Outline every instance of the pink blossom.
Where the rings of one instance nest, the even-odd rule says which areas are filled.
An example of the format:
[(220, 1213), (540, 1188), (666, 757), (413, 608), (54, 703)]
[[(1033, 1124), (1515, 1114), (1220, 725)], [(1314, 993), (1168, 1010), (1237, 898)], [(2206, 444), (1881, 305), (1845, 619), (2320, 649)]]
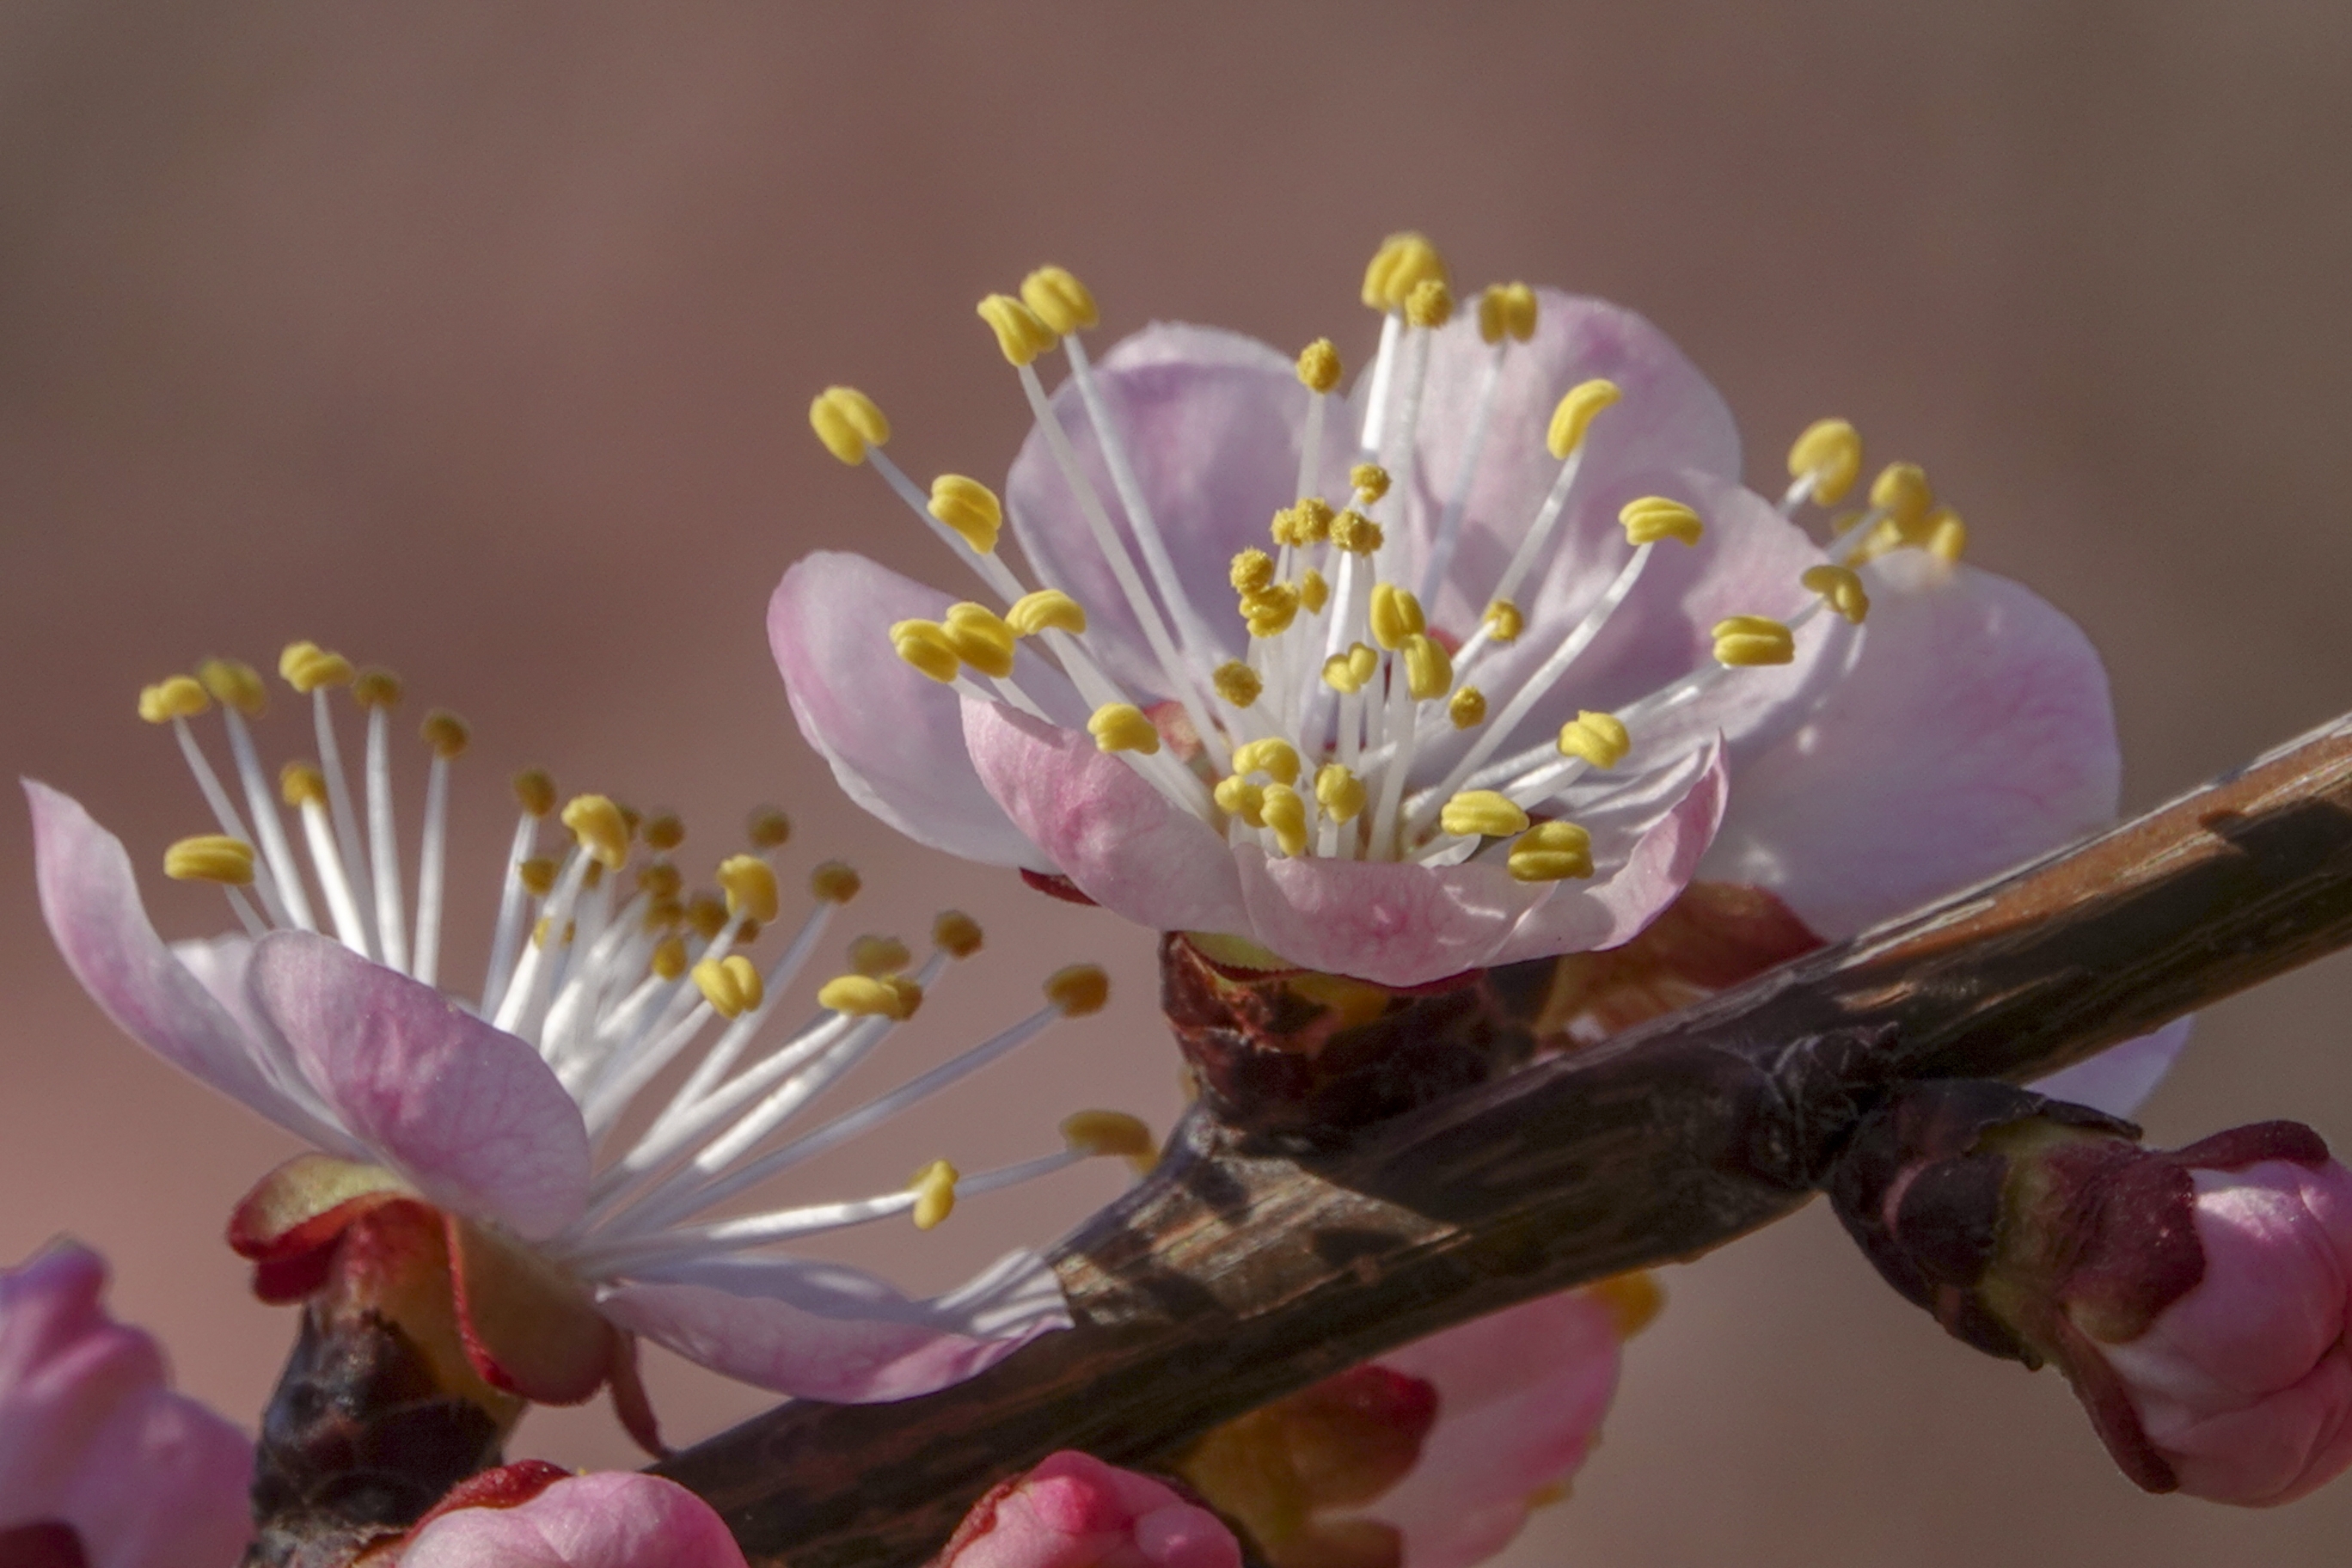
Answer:
[[(1825, 543), (1793, 520), (1851, 479), (1816, 462), (1779, 505), (1740, 487), (1740, 446), (1728, 408), (1675, 347), (1640, 316), (1598, 300), (1521, 292), (1534, 322), (1524, 341), (1468, 310), (1425, 328), (1388, 299), (1381, 352), (1351, 398), (1317, 395), (1288, 355), (1225, 331), (1156, 324), (1088, 361), (1066, 287), (1024, 293), (1069, 352), (1072, 377), (1049, 397), (1034, 364), (1020, 368), (1040, 421), (1012, 466), (1002, 512), (1034, 575), (1021, 575), (952, 485), (930, 506), (871, 437), (841, 435), (856, 394), (829, 393), (814, 416), (839, 456), (873, 464), (986, 585), (968, 605), (854, 554), (814, 553), (790, 569), (771, 603), (769, 635), (799, 727), (860, 804), (925, 844), (1049, 878), (1145, 926), (1245, 938), (1278, 963), (1408, 986), (1475, 968), (1624, 943), (1699, 876), (1769, 889), (1821, 933), (1849, 931), (2104, 824), (2115, 809), (2118, 763), (2104, 672), (2073, 623), (2023, 587), (1952, 560), (1961, 532), (1909, 469), (1882, 481), (1863, 518)], [(1616, 395), (1556, 452), (1546, 445), (1562, 395), (1604, 383)], [(1301, 495), (1356, 508), (1377, 530), (1313, 536)], [(1360, 644), (1370, 670), (1326, 679), (1326, 659)], [(1786, 638), (1776, 652), (1738, 642), (1741, 626)], [(1040, 609), (1039, 586), (1066, 593), (1076, 614)], [(1386, 475), (1355, 490), (1348, 465), (1362, 459)]]
[(2265, 1506), (2294, 1500), (2352, 1467), (2352, 1173), (2333, 1159), (2263, 1159), (2240, 1166), (2200, 1163), (2228, 1155), (2181, 1151), (2194, 1183), (2194, 1233), (2202, 1255), (2203, 1276), (2133, 1340), (2099, 1346), (2106, 1365), (2126, 1391), (2140, 1430), (2185, 1492), (2223, 1502)]
[(238, 1562), (251, 1532), (247, 1499), (253, 1470), (253, 1444), (225, 1420), (168, 1386), (162, 1353), (149, 1334), (110, 1320), (102, 1304), (106, 1268), (95, 1252), (61, 1242), (0, 1275), (0, 1560), (86, 1562), (92, 1568), (226, 1568)]
[(399, 1568), (744, 1568), (745, 1559), (719, 1516), (698, 1496), (674, 1482), (649, 1475), (625, 1472), (567, 1476), (551, 1466), (527, 1462), (472, 1479), (419, 1522), (397, 1557)]
[(973, 1507), (937, 1560), (937, 1568), (1239, 1568), (1242, 1557), (1233, 1534), (1213, 1512), (1184, 1499), (1161, 1481), (1113, 1467), (1081, 1452), (1063, 1451), (1051, 1456), (1024, 1475), (1001, 1484)]
[[(617, 807), (601, 796), (577, 796), (563, 815), (573, 834), (549, 884), (525, 886), (545, 803), (523, 813), (508, 862), (499, 940), (480, 999), (460, 999), (434, 981), (438, 938), (422, 909), (412, 944), (385, 858), (341, 853), (320, 785), (299, 808), (313, 862), (296, 862), (242, 712), (223, 701), (252, 823), (220, 803), (225, 839), (202, 840), (250, 933), (170, 946), (151, 925), (124, 847), (66, 795), (28, 781), (42, 908), (68, 965), (112, 1019), (151, 1049), (313, 1146), (257, 1185), (230, 1226), (266, 1299), (298, 1300), (320, 1285), (345, 1227), (377, 1205), (422, 1202), (444, 1217), (467, 1353), (491, 1385), (550, 1404), (583, 1401), (611, 1378), (634, 1431), (653, 1445), (650, 1417), (627, 1397), (635, 1334), (725, 1373), (788, 1394), (853, 1402), (907, 1398), (966, 1378), (1068, 1319), (1055, 1276), (1034, 1251), (1015, 1251), (954, 1292), (913, 1300), (871, 1274), (777, 1251), (796, 1237), (897, 1216), (935, 1225), (956, 1197), (1056, 1170), (1089, 1152), (1076, 1148), (966, 1179), (940, 1161), (913, 1187), (878, 1196), (709, 1217), (783, 1170), (873, 1128), (1102, 997), (1085, 965), (1055, 977), (1040, 1009), (914, 1082), (811, 1125), (802, 1109), (871, 1053), (981, 936), (970, 920), (945, 916), (923, 963), (904, 952), (822, 989), (815, 1023), (794, 1032), (768, 1026), (857, 879), (844, 867), (812, 872), (817, 896), (780, 954), (754, 962), (740, 950), (782, 911), (771, 845), (722, 864), (721, 879), (750, 917), (688, 930), (677, 900), (656, 908), (679, 874), (657, 861), (632, 898), (640, 853)], [(147, 709), (173, 723), (212, 799), (227, 803), (187, 723), (205, 700), (193, 679), (152, 688)], [(632, 1141), (610, 1134), (671, 1063), (695, 1063), (683, 1086), (664, 1081), (649, 1125)], [(429, 816), (418, 886), (440, 886), (441, 820)], [(377, 919), (353, 890), (353, 865), (375, 859)], [(522, 936), (536, 928), (571, 938), (564, 959)], [(323, 687), (317, 689), (320, 734), (331, 733)], [(331, 937), (311, 910), (336, 910)]]

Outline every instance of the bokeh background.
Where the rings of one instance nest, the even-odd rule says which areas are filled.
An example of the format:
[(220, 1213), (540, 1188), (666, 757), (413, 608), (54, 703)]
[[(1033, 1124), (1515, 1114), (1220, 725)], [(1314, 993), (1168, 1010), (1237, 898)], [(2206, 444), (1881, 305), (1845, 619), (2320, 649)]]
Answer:
[[(2135, 807), (2350, 706), (2352, 366), (2352, 10), (2311, 0), (1424, 5), (193, 5), (20, 0), (0, 10), (0, 762), (79, 793), (146, 863), (205, 819), (167, 740), (132, 717), (136, 688), (214, 650), (267, 663), (294, 636), (385, 662), (478, 727), (458, 796), (456, 952), (478, 953), (516, 765), (688, 813), (690, 853), (724, 854), (742, 807), (773, 798), (796, 816), (795, 865), (845, 855), (868, 874), (852, 929), (917, 930), (933, 906), (961, 902), (991, 922), (992, 950), (905, 1039), (901, 1072), (1020, 1010), (1053, 964), (1090, 954), (1112, 964), (1118, 1004), (811, 1179), (828, 1194), (877, 1190), (937, 1152), (978, 1164), (1045, 1148), (1063, 1110), (1096, 1102), (1171, 1115), (1174, 1057), (1154, 1028), (1148, 937), (909, 848), (845, 804), (789, 725), (761, 631), (768, 589), (799, 552), (850, 546), (935, 575), (943, 566), (868, 477), (833, 464), (802, 422), (813, 390), (848, 378), (884, 402), (910, 466), (1000, 475), (1025, 421), (971, 301), (1051, 258), (1095, 284), (1113, 335), (1155, 316), (1225, 322), (1290, 346), (1324, 331), (1361, 351), (1371, 327), (1352, 296), (1368, 247), (1394, 226), (1426, 228), (1466, 282), (1524, 276), (1626, 300), (1674, 333), (1739, 411), (1762, 483), (1790, 435), (1824, 411), (1854, 416), (1877, 457), (1916, 456), (1971, 521), (1977, 561), (2027, 580), (2084, 623), (2110, 660)], [(1508, 1561), (1582, 1565), (2341, 1563), (2352, 1483), (2264, 1514), (2138, 1495), (2111, 1469), (2062, 1384), (1967, 1352), (1883, 1289), (1819, 1210), (1667, 1275), (1671, 1310), (1632, 1348), (1619, 1408), (1570, 1501), (1540, 1515)], [(0, 1259), (68, 1229), (115, 1257), (119, 1309), (165, 1334), (187, 1387), (249, 1419), (286, 1349), (291, 1314), (252, 1305), (218, 1231), (230, 1203), (289, 1143), (121, 1039), (69, 983), (37, 921), (21, 813), (0, 809)], [(2352, 1142), (2352, 966), (2338, 959), (2217, 1009), (2147, 1116), (2161, 1139), (2284, 1113)], [(847, 1251), (930, 1284), (1102, 1202), (1117, 1180), (1092, 1169), (1023, 1197), (972, 1203), (940, 1233), (860, 1236)], [(654, 1384), (673, 1436), (700, 1436), (761, 1403), (663, 1360)], [(519, 1448), (583, 1464), (629, 1461), (604, 1405), (530, 1418)], [(158, 918), (187, 935), (217, 923), (217, 902), (161, 889)], [(272, 754), (306, 744), (281, 712)]]

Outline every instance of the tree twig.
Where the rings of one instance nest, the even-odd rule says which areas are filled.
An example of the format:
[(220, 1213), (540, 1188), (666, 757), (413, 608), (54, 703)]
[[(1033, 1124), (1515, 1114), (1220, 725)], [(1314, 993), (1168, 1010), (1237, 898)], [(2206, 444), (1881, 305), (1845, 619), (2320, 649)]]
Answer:
[(1887, 1082), (1918, 1077), (2035, 1078), (2352, 942), (2352, 715), (2118, 829), (1584, 1051), (1555, 1058), (1379, 1127), (1343, 1154), (1303, 1159), (1251, 1152), (1199, 1117), (1184, 1124), (1160, 1171), (1055, 1250), (1078, 1326), (1039, 1341), (977, 1379), (920, 1400), (865, 1407), (794, 1402), (699, 1445), (661, 1467), (720, 1509), (754, 1561), (822, 1568), (921, 1563), (991, 1482), (1065, 1446), (1146, 1465), (1225, 1419), (1405, 1342), (1529, 1298), (1635, 1268), (1694, 1256), (1795, 1210), (1864, 1105)]

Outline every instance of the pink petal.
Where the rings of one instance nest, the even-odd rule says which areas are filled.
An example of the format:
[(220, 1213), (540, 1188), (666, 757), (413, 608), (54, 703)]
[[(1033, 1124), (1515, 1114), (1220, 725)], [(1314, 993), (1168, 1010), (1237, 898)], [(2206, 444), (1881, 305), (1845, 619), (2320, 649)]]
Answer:
[(1501, 1549), (1523, 1525), (1531, 1492), (1571, 1476), (1587, 1456), (1614, 1392), (1621, 1343), (1610, 1305), (1579, 1291), (1533, 1300), (1407, 1346), (1377, 1363), (1431, 1382), (1439, 1391), (1439, 1417), (1412, 1473), (1364, 1511), (1401, 1530), (1410, 1568), (1465, 1568)]
[(1085, 731), (1047, 726), (998, 705), (973, 703), (967, 706), (964, 732), (981, 777), (1012, 819), (1058, 870), (1104, 907), (1151, 929), (1241, 932), (1249, 929), (1234, 852), (1216, 831), (1171, 803), (1119, 757), (1101, 752)]
[[(1097, 378), (1183, 591), (1226, 656), (1238, 653), (1244, 639), (1228, 578), (1231, 557), (1245, 546), (1267, 544), (1270, 518), (1297, 499), (1297, 464), (1307, 398), (1290, 357), (1232, 332), (1157, 323), (1118, 345), (1097, 368)], [(1108, 670), (1145, 698), (1169, 695), (1168, 688), (1071, 489), (1042, 435), (1033, 431), (1013, 465), (1005, 497), (1026, 551), (1048, 578), (1067, 589), (1088, 612), (1088, 644)], [(1075, 383), (1053, 395), (1057, 416), (1139, 572), (1150, 580)], [(1335, 416), (1326, 434), (1331, 478), (1338, 479), (1353, 455)]]
[[(77, 801), (42, 784), (26, 779), (24, 784), (33, 818), (37, 886), (45, 917), (67, 964), (92, 998), (118, 1026), (166, 1060), (278, 1124), (340, 1152), (357, 1153), (356, 1146), (271, 1083), (263, 1065), (270, 1046), (230, 1012), (158, 937), (144, 911), (131, 862), (121, 842), (95, 822)], [(215, 984), (232, 978), (240, 952), (228, 947), (207, 961)]]
[(1049, 1456), (1026, 1474), (998, 1488), (973, 1508), (938, 1560), (940, 1568), (1240, 1568), (1240, 1548), (1230, 1530), (1209, 1510), (1186, 1501), (1164, 1483), (1105, 1463), (1081, 1452), (1066, 1450)]
[(400, 1555), (401, 1568), (744, 1568), (745, 1559), (720, 1517), (703, 1500), (674, 1482), (652, 1476), (625, 1472), (593, 1474), (560, 1480), (517, 1507), (463, 1507), (429, 1521)]
[(2020, 584), (1964, 565), (1947, 567), (1916, 551), (1885, 556), (1864, 574), (1874, 602), (1861, 659), (1813, 720), (1771, 752), (1735, 767), (1730, 811), (1702, 877), (1761, 886), (1776, 893), (1815, 930), (1834, 940), (2019, 863), (2108, 823), (2116, 809), (2120, 762), (2105, 678), (2095, 653), (2073, 622)]
[(795, 1259), (718, 1258), (662, 1271), (667, 1282), (626, 1282), (604, 1291), (598, 1305), (614, 1321), (691, 1360), (743, 1382), (790, 1395), (849, 1403), (880, 1403), (929, 1393), (974, 1376), (1042, 1332), (1068, 1326), (1070, 1320), (1053, 1270), (1033, 1253), (1015, 1252), (954, 1293), (927, 1300), (909, 1300), (880, 1279), (844, 1266)]
[(247, 1500), (253, 1467), (252, 1444), (226, 1422), (165, 1386), (161, 1353), (149, 1335), (110, 1320), (100, 1303), (106, 1268), (95, 1253), (65, 1242), (0, 1275), (0, 1531), (47, 1520), (71, 1527), (92, 1568), (226, 1568), (238, 1561), (251, 1531)]
[(310, 933), (278, 931), (258, 943), (251, 970), (258, 1005), (288, 1039), (305, 1074), (358, 1138), (436, 1204), (467, 1216), (497, 1219), (527, 1238), (545, 1238), (576, 1217), (584, 1206), (591, 1152), (580, 1111), (553, 1073), (527, 1043), (478, 1018), (435, 989), (359, 957), (334, 942)]
[(2058, 1100), (2092, 1107), (2116, 1116), (2129, 1118), (2157, 1088), (2188, 1041), (2194, 1019), (2185, 1016), (2151, 1034), (2128, 1040), (2026, 1086), (2034, 1091)]
[[(952, 689), (920, 674), (898, 658), (887, 631), (898, 619), (939, 619), (951, 599), (856, 554), (824, 552), (807, 556), (790, 568), (772, 595), (767, 622), (771, 645), (801, 732), (829, 763), (843, 789), (868, 811), (918, 841), (982, 863), (1051, 869), (982, 787), (965, 752), (961, 700)], [(1043, 702), (1045, 691), (1066, 689), (1062, 677), (1024, 649), (1015, 675)]]

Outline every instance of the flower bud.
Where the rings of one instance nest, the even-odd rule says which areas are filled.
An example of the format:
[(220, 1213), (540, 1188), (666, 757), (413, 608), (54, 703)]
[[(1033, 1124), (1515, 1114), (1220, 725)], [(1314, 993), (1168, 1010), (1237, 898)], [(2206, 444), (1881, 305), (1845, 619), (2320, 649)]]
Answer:
[(1240, 1568), (1241, 1551), (1231, 1531), (1213, 1512), (1188, 1500), (1163, 1482), (1114, 1467), (1076, 1450), (1055, 1453), (1020, 1477), (1003, 1482), (975, 1504), (935, 1562), (937, 1568)]
[(2352, 1299), (2352, 1176), (2309, 1128), (2284, 1121), (2238, 1128), (2174, 1152), (2143, 1150), (2130, 1123), (2000, 1084), (1959, 1080), (1912, 1086), (1864, 1120), (1828, 1184), (1839, 1217), (1888, 1281), (1970, 1345), (2033, 1366), (2053, 1362), (2067, 1377), (2117, 1466), (2142, 1488), (2249, 1505), (2283, 1502), (2309, 1491), (2352, 1464), (2352, 1352), (2345, 1342)]

